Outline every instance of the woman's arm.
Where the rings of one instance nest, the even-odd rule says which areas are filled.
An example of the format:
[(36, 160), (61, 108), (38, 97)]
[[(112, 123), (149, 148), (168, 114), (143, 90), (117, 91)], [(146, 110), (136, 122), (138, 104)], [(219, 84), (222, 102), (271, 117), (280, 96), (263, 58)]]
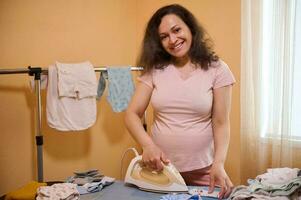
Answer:
[(149, 103), (152, 92), (153, 89), (143, 83), (138, 83), (135, 92), (127, 109), (125, 113), (125, 120), (126, 126), (130, 133), (137, 142), (143, 147), (153, 144), (151, 139), (144, 129), (141, 123), (141, 119)]
[(210, 191), (214, 189), (215, 183), (221, 184), (221, 188), (220, 197), (227, 197), (231, 192), (233, 185), (230, 179), (224, 169), (224, 164), (227, 154), (229, 144), (230, 136), (230, 122), (229, 115), (231, 106), (231, 102), (232, 86), (228, 86), (222, 87), (213, 90), (213, 97), (214, 95), (213, 105), (212, 122), (213, 126), (214, 148), (215, 152), (214, 153), (214, 159), (211, 170), (210, 175), (211, 179), (210, 180)]
[(145, 84), (140, 82), (137, 86), (134, 94), (125, 114), (125, 120), (126, 126), (130, 133), (133, 137), (141, 146), (143, 150), (143, 162), (149, 167), (156, 170), (161, 171), (163, 168), (161, 161), (168, 162), (163, 153), (153, 142), (150, 136), (146, 132), (142, 126), (141, 119), (150, 101), (153, 89)]

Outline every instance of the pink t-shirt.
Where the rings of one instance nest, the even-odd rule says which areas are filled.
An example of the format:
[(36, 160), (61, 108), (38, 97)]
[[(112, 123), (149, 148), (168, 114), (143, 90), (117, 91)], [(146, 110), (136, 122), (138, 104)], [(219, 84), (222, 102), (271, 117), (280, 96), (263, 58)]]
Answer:
[(155, 70), (138, 78), (138, 80), (152, 88), (153, 90), (151, 98), (151, 103), (154, 109), (154, 120), (151, 131), (153, 140), (161, 149), (176, 167), (180, 172), (191, 171), (197, 169), (203, 168), (212, 164), (213, 160), (213, 134), (211, 117), (212, 113), (213, 93), (214, 89), (233, 84), (235, 80), (232, 73), (226, 63), (220, 60), (217, 62), (212, 63), (208, 70), (203, 70), (199, 68), (192, 72), (190, 76), (185, 80), (181, 78), (178, 69), (173, 65), (169, 65), (162, 70)]

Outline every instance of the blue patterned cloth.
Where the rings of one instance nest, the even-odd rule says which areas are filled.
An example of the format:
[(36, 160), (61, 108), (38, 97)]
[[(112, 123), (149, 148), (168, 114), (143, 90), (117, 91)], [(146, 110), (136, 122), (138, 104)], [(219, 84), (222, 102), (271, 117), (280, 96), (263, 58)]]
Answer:
[(132, 78), (131, 72), (131, 68), (129, 67), (115, 67), (113, 68), (107, 68), (108, 74), (108, 94), (107, 99), (111, 106), (114, 112), (120, 112), (124, 111), (127, 107), (130, 100), (134, 92), (134, 84)]
[(169, 194), (167, 195), (161, 196), (160, 200), (201, 200), (201, 198), (197, 195), (180, 194)]

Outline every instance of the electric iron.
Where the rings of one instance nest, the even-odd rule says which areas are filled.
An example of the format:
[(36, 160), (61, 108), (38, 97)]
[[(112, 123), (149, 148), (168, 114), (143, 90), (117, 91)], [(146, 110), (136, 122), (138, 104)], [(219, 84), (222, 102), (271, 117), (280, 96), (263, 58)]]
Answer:
[(188, 189), (182, 177), (175, 167), (170, 163), (167, 165), (163, 164), (163, 169), (161, 172), (153, 171), (145, 166), (142, 162), (142, 156), (137, 153), (136, 149), (132, 149), (136, 152), (136, 157), (132, 159), (127, 170), (125, 178), (125, 184), (131, 184), (136, 186), (142, 190), (161, 193), (180, 192), (188, 192)]

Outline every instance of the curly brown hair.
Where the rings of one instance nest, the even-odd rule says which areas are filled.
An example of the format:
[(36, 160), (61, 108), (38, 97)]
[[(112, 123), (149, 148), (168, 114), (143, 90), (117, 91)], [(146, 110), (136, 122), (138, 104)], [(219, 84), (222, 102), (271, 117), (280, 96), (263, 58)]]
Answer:
[(191, 47), (188, 53), (192, 63), (201, 68), (207, 70), (210, 65), (212, 61), (217, 61), (219, 58), (212, 49), (213, 43), (209, 36), (204, 29), (198, 22), (191, 12), (182, 6), (177, 4), (171, 4), (163, 7), (156, 11), (149, 21), (146, 28), (142, 45), (141, 55), (138, 57), (137, 66), (140, 66), (144, 68), (143, 73), (149, 72), (153, 69), (164, 69), (167, 65), (172, 63), (172, 56), (164, 50), (163, 46), (162, 46), (158, 31), (158, 27), (160, 26), (162, 18), (166, 15), (173, 14), (179, 17), (189, 28), (191, 32), (192, 36), (192, 42)]

